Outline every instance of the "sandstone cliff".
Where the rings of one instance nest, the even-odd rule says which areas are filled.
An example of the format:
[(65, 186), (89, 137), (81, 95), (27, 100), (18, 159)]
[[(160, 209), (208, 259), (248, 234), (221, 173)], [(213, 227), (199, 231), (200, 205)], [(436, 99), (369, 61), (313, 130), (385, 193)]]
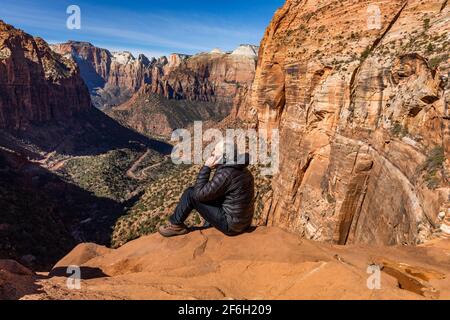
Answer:
[(52, 49), (56, 52), (68, 58), (72, 58), (80, 68), (82, 76), (91, 93), (93, 102), (98, 108), (105, 108), (123, 103), (131, 97), (144, 83), (148, 83), (151, 71), (149, 68), (152, 62), (148, 58), (141, 54), (137, 59), (129, 52), (111, 52), (105, 49), (96, 47), (89, 43), (83, 42), (70, 41), (66, 43), (52, 45)]
[(0, 20), (0, 129), (25, 130), (32, 122), (41, 122), (68, 118), (81, 111), (91, 108), (89, 94), (80, 76), (78, 67), (70, 60), (63, 58), (51, 50), (44, 40), (38, 38), (34, 38), (20, 30), (16, 29)]
[(265, 220), (269, 225), (281, 226), (311, 239), (341, 243), (416, 244), (431, 238), (449, 233), (448, 223), (450, 216), (449, 170), (450, 138), (448, 102), (450, 98), (448, 84), (450, 36), (450, 8), (445, 0), (417, 1), (378, 1), (374, 8), (372, 1), (289, 0), (276, 13), (266, 32), (260, 48), (258, 67), (251, 92), (239, 98), (238, 115), (252, 121), (259, 128), (280, 128), (281, 165), (279, 174), (273, 179), (273, 195), (266, 205)]
[(256, 66), (256, 47), (248, 45), (243, 45), (231, 53), (224, 53), (219, 50), (214, 50), (209, 54), (200, 54), (192, 56), (181, 54), (173, 54), (168, 57), (155, 58), (149, 59), (142, 54), (136, 59), (131, 53), (125, 52), (112, 53), (105, 49), (98, 48), (89, 43), (69, 41), (71, 42), (51, 46), (54, 51), (67, 57), (72, 57), (80, 67), (82, 76), (90, 90), (94, 104), (98, 107), (107, 109), (124, 103), (135, 93), (145, 85), (150, 85), (151, 92), (169, 99), (211, 102), (223, 102), (231, 105), (238, 90), (243, 86), (249, 87), (252, 83)]
[(194, 121), (220, 121), (229, 115), (232, 109), (231, 104), (223, 102), (199, 101), (193, 101), (186, 99), (175, 99), (167, 98), (159, 94), (154, 93), (151, 85), (144, 85), (137, 93), (132, 96), (130, 100), (119, 106), (106, 111), (107, 114), (125, 126), (129, 127), (144, 135), (166, 139), (170, 138), (174, 130), (182, 128), (187, 128), (193, 125)]
[(164, 57), (153, 63), (149, 84), (144, 84), (141, 88), (129, 101), (108, 111), (109, 115), (123, 124), (149, 136), (155, 136), (170, 137), (173, 130), (191, 126), (194, 121), (219, 121), (230, 115), (237, 98), (249, 90), (253, 82), (256, 66), (256, 50), (254, 46), (243, 45), (231, 53), (224, 53), (219, 50), (214, 50), (210, 53), (204, 53), (189, 57), (177, 54), (171, 55), (168, 59)]
[(152, 85), (153, 91), (168, 98), (175, 99), (186, 99), (194, 101), (224, 102), (231, 105), (234, 97), (242, 86), (246, 87), (251, 86), (253, 81), (255, 72), (257, 55), (252, 53), (250, 46), (241, 46), (231, 54), (223, 53), (213, 50), (213, 52), (200, 54), (187, 58), (181, 60), (172, 58), (168, 61), (179, 61), (176, 63), (170, 62), (165, 72), (156, 73), (153, 78)]

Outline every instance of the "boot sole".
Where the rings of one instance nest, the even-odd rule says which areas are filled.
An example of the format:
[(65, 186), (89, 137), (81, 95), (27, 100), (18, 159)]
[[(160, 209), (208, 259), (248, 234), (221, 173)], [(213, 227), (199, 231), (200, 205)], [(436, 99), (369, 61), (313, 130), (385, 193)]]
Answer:
[(178, 232), (163, 232), (160, 230), (158, 230), (159, 234), (166, 238), (169, 238), (179, 236), (185, 235), (189, 233), (189, 230), (186, 229), (186, 230)]

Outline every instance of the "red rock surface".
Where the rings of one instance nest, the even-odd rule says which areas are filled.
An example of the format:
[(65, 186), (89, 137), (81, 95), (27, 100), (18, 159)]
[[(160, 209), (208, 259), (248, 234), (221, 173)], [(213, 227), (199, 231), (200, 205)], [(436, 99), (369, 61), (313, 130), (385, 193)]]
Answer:
[[(68, 290), (64, 276), (36, 281), (41, 291), (22, 297), (27, 299), (246, 299), (398, 299), (450, 299), (450, 283), (449, 244), (446, 240), (418, 248), (406, 247), (336, 246), (311, 242), (277, 228), (260, 228), (255, 231), (238, 237), (227, 237), (214, 230), (198, 231), (178, 238), (164, 239), (157, 235), (148, 236), (129, 243), (117, 250), (110, 250), (90, 244), (80, 245), (53, 269), (66, 271), (68, 265), (81, 265), (81, 290)], [(368, 288), (369, 276), (368, 267), (376, 263), (381, 269), (381, 287), (375, 291)]]
[(32, 294), (36, 292), (37, 288), (35, 284), (36, 279), (33, 272), (26, 268), (21, 265), (15, 261), (11, 260), (0, 260), (0, 300), (15, 300), (20, 298), (28, 294)]
[[(142, 134), (154, 137), (170, 138), (174, 130), (193, 126), (194, 121), (208, 121), (216, 123), (229, 116), (232, 109), (232, 104), (221, 101), (216, 101), (214, 96), (214, 101), (202, 101), (186, 99), (175, 99), (167, 98), (153, 91), (154, 88), (150, 85), (145, 85), (125, 103), (119, 106), (107, 111), (110, 116), (124, 125), (133, 129)], [(194, 96), (199, 92), (193, 89)]]
[(33, 122), (42, 122), (52, 120), (62, 120), (70, 117), (76, 113), (91, 107), (89, 94), (79, 74), (78, 66), (72, 61), (63, 58), (51, 50), (45, 41), (39, 38), (35, 38), (1, 21), (0, 23), (0, 128), (19, 130), (24, 130)]

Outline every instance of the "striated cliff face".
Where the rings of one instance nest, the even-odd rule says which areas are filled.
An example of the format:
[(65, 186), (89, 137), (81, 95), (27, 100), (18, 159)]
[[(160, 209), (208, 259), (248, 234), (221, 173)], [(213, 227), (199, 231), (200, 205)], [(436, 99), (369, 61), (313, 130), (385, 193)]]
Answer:
[(123, 124), (136, 130), (141, 133), (152, 136), (170, 137), (174, 129), (189, 127), (195, 121), (219, 121), (230, 115), (237, 98), (245, 95), (252, 86), (256, 68), (256, 46), (243, 45), (231, 53), (223, 53), (218, 48), (209, 53), (204, 53), (193, 56), (174, 54), (168, 58), (164, 57), (152, 62), (151, 69), (150, 83), (146, 83), (125, 103), (109, 110), (108, 114)]
[(119, 105), (127, 101), (145, 85), (150, 85), (150, 92), (157, 94), (169, 99), (215, 102), (222, 102), (232, 104), (232, 98), (242, 86), (251, 87), (256, 67), (256, 46), (243, 45), (231, 53), (224, 53), (219, 50), (215, 50), (211, 53), (192, 56), (180, 54), (173, 54), (168, 57), (155, 58), (149, 59), (142, 54), (136, 59), (131, 53), (125, 52), (112, 53), (105, 49), (98, 48), (89, 43), (71, 41), (67, 43), (52, 46), (54, 51), (68, 57), (72, 57), (80, 67), (83, 78), (91, 91), (93, 102), (98, 108), (107, 108)]
[(241, 87), (250, 87), (253, 81), (255, 72), (257, 55), (251, 50), (245, 48), (253, 48), (249, 46), (242, 46), (230, 54), (214, 50), (210, 53), (199, 54), (194, 56), (182, 59), (176, 57), (177, 55), (170, 57), (168, 65), (158, 69), (159, 72), (153, 73), (152, 89), (154, 93), (160, 94), (167, 98), (174, 99), (185, 99), (193, 101), (223, 102), (231, 105), (233, 102), (233, 98), (238, 92)]
[(86, 84), (91, 91), (96, 88), (103, 86), (110, 72), (111, 62), (111, 56), (110, 52), (104, 49), (98, 48), (87, 42), (80, 42), (71, 41), (61, 44), (51, 45), (52, 50), (68, 58), (73, 58), (79, 66)]
[(92, 241), (105, 244), (110, 244), (111, 227), (124, 210), (123, 203), (137, 193), (151, 179), (138, 181), (126, 175), (128, 169), (145, 153), (147, 165), (161, 162), (171, 149), (169, 145), (146, 138), (120, 125), (102, 112), (92, 107), (88, 89), (80, 76), (79, 69), (73, 59), (67, 59), (52, 51), (42, 39), (35, 38), (0, 21), (0, 224), (0, 259), (15, 259), (29, 267), (44, 269), (49, 267), (80, 241)]
[(91, 93), (93, 102), (97, 107), (102, 108), (108, 107), (120, 104), (129, 99), (144, 83), (148, 83), (151, 71), (149, 67), (155, 61), (151, 61), (142, 54), (136, 59), (131, 53), (127, 52), (112, 53), (108, 50), (96, 47), (89, 43), (83, 42), (70, 41), (66, 43), (52, 45), (52, 49), (56, 52), (68, 58), (72, 58), (79, 66), (81, 71), (82, 76)]
[(39, 122), (63, 119), (70, 117), (80, 111), (89, 109), (91, 105), (88, 91), (81, 78), (76, 64), (51, 51), (46, 42), (39, 38), (34, 38), (20, 30), (16, 29), (0, 20), (0, 129), (24, 130), (33, 122)]
[(107, 114), (120, 123), (135, 130), (140, 133), (149, 136), (156, 137), (160, 137), (164, 139), (170, 138), (174, 130), (181, 128), (186, 128), (193, 125), (193, 121), (221, 121), (231, 113), (231, 104), (219, 102), (199, 101), (193, 101), (186, 99), (168, 99), (163, 96), (154, 93), (151, 85), (144, 85), (130, 100), (120, 106), (107, 110)]
[(266, 32), (260, 50), (258, 67), (252, 91), (238, 97), (238, 116), (252, 120), (259, 128), (280, 128), (281, 170), (273, 180), (273, 194), (266, 206), (265, 219), (269, 225), (276, 225), (296, 232), (310, 239), (332, 241), (340, 244), (361, 243), (396, 244), (415, 244), (450, 232), (446, 222), (450, 221), (449, 162), (450, 146), (448, 102), (450, 98), (448, 84), (450, 36), (450, 9), (446, 1), (377, 1), (374, 8), (371, 1), (322, 1), (289, 0), (277, 12)]

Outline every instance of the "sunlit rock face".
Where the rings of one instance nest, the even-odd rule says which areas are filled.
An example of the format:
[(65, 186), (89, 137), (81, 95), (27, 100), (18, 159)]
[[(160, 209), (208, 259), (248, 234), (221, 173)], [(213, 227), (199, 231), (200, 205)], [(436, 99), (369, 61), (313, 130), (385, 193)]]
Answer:
[(53, 45), (51, 46), (54, 51), (67, 57), (71, 57), (80, 67), (82, 77), (89, 89), (95, 106), (102, 109), (121, 104), (127, 100), (146, 83), (150, 83), (151, 65), (156, 62), (142, 55), (136, 58), (130, 52), (111, 52), (105, 49), (99, 48), (89, 43), (83, 42), (70, 41), (66, 43)]
[(88, 91), (80, 76), (78, 67), (74, 62), (52, 52), (46, 42), (39, 38), (35, 38), (7, 24), (0, 20), (0, 128), (14, 130), (26, 130), (31, 123), (40, 123), (52, 120), (62, 120), (70, 117), (78, 112), (88, 109), (91, 105)]
[(204, 53), (193, 56), (174, 54), (168, 58), (162, 57), (152, 65), (151, 83), (143, 85), (141, 89), (133, 95), (131, 99), (119, 106), (111, 109), (108, 114), (122, 123), (146, 135), (169, 138), (174, 130), (191, 126), (194, 121), (207, 121), (218, 122), (230, 115), (235, 104), (240, 104), (239, 97), (244, 97), (246, 92), (251, 88), (256, 68), (256, 58), (251, 56), (237, 55), (216, 51), (212, 53)]
[(185, 99), (193, 101), (224, 102), (231, 105), (240, 88), (244, 86), (250, 87), (254, 78), (256, 66), (256, 56), (228, 54), (222, 54), (216, 52), (209, 54), (200, 54), (190, 57), (174, 58), (172, 55), (169, 60), (169, 67), (157, 68), (158, 72), (153, 72), (152, 87), (154, 92), (172, 99)]
[(256, 58), (258, 54), (258, 47), (253, 45), (241, 45), (231, 53), (233, 54), (231, 55), (239, 55), (243, 56), (252, 57)]
[(89, 43), (71, 41), (66, 43), (53, 45), (51, 49), (67, 57), (72, 57), (80, 67), (82, 76), (90, 90), (94, 104), (101, 109), (106, 109), (120, 105), (126, 102), (145, 85), (149, 85), (153, 93), (171, 99), (184, 99), (192, 101), (224, 102), (233, 104), (233, 97), (237, 95), (240, 88), (251, 86), (255, 74), (257, 55), (257, 47), (248, 45), (240, 46), (232, 53), (227, 54), (219, 49), (215, 49), (209, 54), (200, 54), (193, 56), (175, 53), (167, 57), (155, 58), (150, 59), (143, 55), (136, 58), (129, 52), (111, 52), (105, 49), (98, 48)]
[(450, 34), (450, 15), (447, 1), (380, 1), (375, 8), (371, 1), (313, 1), (289, 0), (276, 13), (262, 41), (255, 81), (251, 90), (239, 97), (237, 115), (251, 121), (259, 128), (280, 129), (281, 164), (279, 173), (273, 178), (273, 195), (266, 205), (266, 219), (269, 225), (276, 225), (296, 232), (308, 238), (339, 243), (415, 244), (442, 235), (442, 222), (449, 218), (449, 161), (450, 147), (448, 101), (450, 100), (448, 86)]
[[(39, 280), (40, 290), (24, 291), (19, 289), (33, 283), (27, 276), (30, 272), (13, 261), (0, 261), (4, 276), (0, 280), (0, 284), (9, 289), (3, 295), (13, 292), (13, 298), (18, 295), (24, 300), (43, 300), (116, 299), (120, 300), (135, 299), (147, 300), (164, 299), (197, 300), (220, 299), (232, 300), (279, 299), (302, 299), (395, 300), (410, 299), (447, 300), (450, 296), (448, 277), (450, 273), (448, 260), (443, 259), (449, 249), (449, 241), (441, 240), (415, 248), (399, 246), (394, 247), (362, 246), (338, 247), (302, 239), (297, 235), (275, 228), (260, 228), (236, 237), (227, 237), (213, 228), (205, 230), (191, 232), (187, 236), (163, 239), (157, 234), (141, 237), (117, 249), (111, 249), (90, 243), (80, 244), (54, 266), (49, 276)], [(83, 280), (82, 290), (71, 290), (67, 288), (66, 269), (72, 265), (81, 266), (82, 270), (101, 270), (102, 275)], [(382, 267), (384, 276), (382, 290), (368, 290), (366, 281), (360, 281), (367, 278), (367, 266), (372, 264)], [(138, 290), (147, 286), (152, 290)]]

